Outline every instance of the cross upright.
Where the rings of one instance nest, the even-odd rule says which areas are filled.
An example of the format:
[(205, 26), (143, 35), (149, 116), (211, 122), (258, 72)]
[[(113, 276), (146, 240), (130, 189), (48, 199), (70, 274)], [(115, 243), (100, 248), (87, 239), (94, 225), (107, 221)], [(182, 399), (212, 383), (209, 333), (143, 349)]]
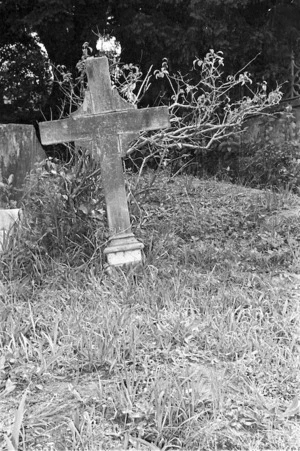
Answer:
[(116, 89), (112, 88), (110, 78), (108, 61), (106, 57), (86, 59), (86, 69), (88, 81), (88, 86), (83, 103), (77, 111), (73, 113), (66, 119), (44, 122), (39, 124), (42, 145), (46, 145), (73, 141), (77, 146), (92, 147), (92, 156), (100, 161), (103, 186), (105, 198), (110, 237), (108, 245), (104, 251), (109, 265), (116, 266), (139, 263), (142, 259), (142, 252), (143, 244), (137, 240), (132, 232), (126, 195), (123, 168), (121, 157), (125, 155), (129, 143), (138, 137), (140, 131), (157, 129), (166, 127), (170, 125), (167, 107), (146, 108), (138, 110), (134, 105), (130, 104), (120, 97)]

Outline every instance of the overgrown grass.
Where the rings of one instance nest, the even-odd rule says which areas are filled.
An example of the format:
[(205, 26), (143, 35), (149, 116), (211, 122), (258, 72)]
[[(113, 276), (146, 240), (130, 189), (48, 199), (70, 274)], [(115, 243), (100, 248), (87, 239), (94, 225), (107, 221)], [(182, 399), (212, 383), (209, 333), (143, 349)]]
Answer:
[[(93, 250), (93, 257), (78, 268), (32, 251), (21, 257), (14, 248), (15, 261), (8, 255), (3, 256), (2, 263), (11, 266), (0, 286), (1, 305), (0, 339), (1, 352), (0, 365), (0, 430), (3, 435), (2, 448), (34, 450), (112, 450), (116, 449), (165, 450), (279, 450), (300, 448), (299, 405), (299, 352), (300, 224), (297, 211), (300, 207), (300, 199), (285, 192), (277, 194), (188, 177), (170, 179), (162, 173), (151, 186), (152, 174), (148, 173), (134, 190), (134, 178), (128, 179), (131, 214), (136, 234), (145, 244), (146, 265), (127, 272), (116, 270), (111, 276), (101, 270), (100, 247)], [(14, 265), (29, 259), (34, 254), (34, 262), (28, 266), (32, 272), (21, 278)], [(35, 265), (40, 267), (40, 279), (36, 280)]]

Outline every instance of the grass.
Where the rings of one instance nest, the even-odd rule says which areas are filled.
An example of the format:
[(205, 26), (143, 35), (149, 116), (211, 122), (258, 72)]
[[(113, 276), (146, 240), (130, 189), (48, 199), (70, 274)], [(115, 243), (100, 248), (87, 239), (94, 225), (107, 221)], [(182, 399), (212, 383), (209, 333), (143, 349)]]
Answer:
[[(137, 189), (133, 189), (134, 180), (129, 178), (131, 216), (136, 234), (145, 244), (146, 264), (129, 271), (115, 270), (111, 276), (101, 269), (101, 247), (95, 250), (92, 259), (76, 268), (32, 250), (23, 255), (17, 241), (13, 250), (2, 257), (6, 269), (0, 285), (0, 438), (0, 450), (267, 450), (300, 449), (299, 359), (300, 225), (297, 210), (300, 200), (287, 192), (275, 193), (190, 177), (169, 178), (162, 173), (151, 186), (151, 172), (141, 180)], [(19, 265), (32, 271), (26, 274), (15, 269)], [(25, 264), (31, 257), (31, 265)]]

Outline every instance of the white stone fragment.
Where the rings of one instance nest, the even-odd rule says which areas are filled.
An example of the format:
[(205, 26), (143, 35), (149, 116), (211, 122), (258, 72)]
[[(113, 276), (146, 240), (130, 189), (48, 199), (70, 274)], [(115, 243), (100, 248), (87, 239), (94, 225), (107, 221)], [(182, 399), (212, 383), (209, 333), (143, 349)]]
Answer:
[(8, 236), (10, 232), (19, 219), (20, 219), (21, 211), (20, 209), (0, 209), (0, 252), (2, 251)]

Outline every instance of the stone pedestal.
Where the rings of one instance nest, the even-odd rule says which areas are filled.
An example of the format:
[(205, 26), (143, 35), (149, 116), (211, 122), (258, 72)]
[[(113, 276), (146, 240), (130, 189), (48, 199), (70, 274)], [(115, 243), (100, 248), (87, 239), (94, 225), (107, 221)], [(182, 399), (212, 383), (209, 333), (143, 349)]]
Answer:
[(104, 253), (107, 257), (107, 261), (110, 266), (134, 265), (142, 262), (143, 258), (142, 252), (143, 244), (136, 239), (133, 233), (127, 234), (121, 234), (113, 236), (110, 240), (108, 245), (104, 251)]

